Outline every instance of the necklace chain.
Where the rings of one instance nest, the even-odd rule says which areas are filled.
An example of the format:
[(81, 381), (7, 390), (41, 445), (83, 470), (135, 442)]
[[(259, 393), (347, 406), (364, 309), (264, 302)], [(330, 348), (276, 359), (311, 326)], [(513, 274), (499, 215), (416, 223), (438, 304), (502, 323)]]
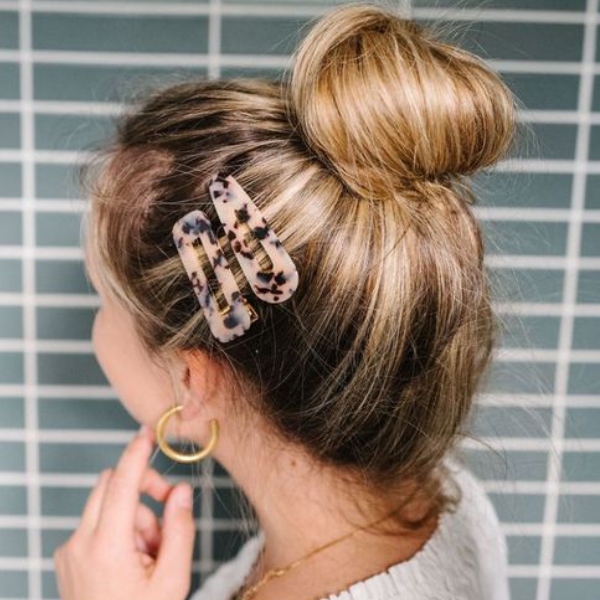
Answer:
[(398, 508), (394, 510), (373, 522), (369, 523), (323, 545), (314, 549), (305, 555), (297, 559), (284, 567), (271, 569), (255, 584), (244, 591), (240, 596), (236, 595), (236, 600), (239, 596), (239, 600), (248, 600), (254, 597), (260, 588), (261, 588), (270, 581), (287, 573), (291, 570), (315, 555), (355, 535), (355, 534), (368, 528), (379, 524), (397, 512)]

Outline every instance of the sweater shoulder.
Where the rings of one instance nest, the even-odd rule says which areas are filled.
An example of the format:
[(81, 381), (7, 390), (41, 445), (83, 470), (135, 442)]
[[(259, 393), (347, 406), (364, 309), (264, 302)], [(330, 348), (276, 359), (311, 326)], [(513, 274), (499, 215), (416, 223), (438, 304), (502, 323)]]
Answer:
[[(441, 514), (437, 529), (421, 550), (408, 560), (396, 564), (384, 571), (350, 586), (341, 592), (333, 594), (321, 600), (443, 600), (509, 600), (506, 544), (494, 507), (480, 483), (468, 469), (454, 460), (447, 460), (449, 475), (460, 490), (460, 499), (455, 510)], [(251, 571), (264, 543), (264, 532), (260, 531), (244, 543), (233, 559), (219, 567), (190, 598), (190, 600), (230, 600)]]

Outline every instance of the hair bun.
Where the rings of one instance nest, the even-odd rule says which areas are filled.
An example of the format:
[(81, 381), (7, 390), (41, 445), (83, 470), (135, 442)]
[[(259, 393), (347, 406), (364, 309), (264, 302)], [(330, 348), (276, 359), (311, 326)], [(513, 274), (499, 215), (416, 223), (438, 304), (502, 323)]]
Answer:
[(296, 51), (288, 88), (290, 118), (308, 146), (356, 192), (367, 197), (388, 197), (391, 189), (401, 188), (411, 181), (468, 174), (494, 163), (506, 152), (513, 138), (515, 125), (515, 101), (510, 91), (497, 74), (471, 53), (436, 40), (417, 23), (373, 5), (352, 5), (335, 8), (324, 15), (310, 31)]

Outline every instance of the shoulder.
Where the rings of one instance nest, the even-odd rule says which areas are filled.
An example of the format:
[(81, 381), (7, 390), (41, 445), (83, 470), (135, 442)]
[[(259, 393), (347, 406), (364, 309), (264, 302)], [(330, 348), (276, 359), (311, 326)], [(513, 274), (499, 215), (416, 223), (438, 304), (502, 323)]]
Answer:
[[(385, 571), (352, 585), (345, 590), (324, 600), (393, 600), (397, 598), (418, 600), (509, 600), (506, 561), (506, 543), (493, 506), (480, 483), (467, 468), (454, 459), (447, 459), (446, 463), (450, 477), (460, 490), (460, 498), (456, 510), (442, 514), (436, 531), (421, 550), (409, 560), (394, 565)], [(235, 558), (223, 565), (205, 581), (203, 585), (189, 600), (229, 600), (241, 586), (259, 554), (264, 540), (263, 533), (259, 532), (242, 546)]]
[(494, 508), (481, 484), (467, 468), (454, 459), (447, 459), (445, 463), (451, 480), (446, 485), (456, 484), (460, 491), (460, 498), (455, 510), (443, 513), (440, 517), (437, 529), (421, 550), (410, 559), (392, 566), (388, 570), (356, 584), (337, 596), (331, 596), (326, 600), (482, 600), (509, 600), (506, 543)]
[(229, 600), (242, 585), (246, 576), (250, 573), (264, 542), (264, 536), (262, 531), (246, 541), (232, 560), (223, 564), (207, 578), (202, 586), (190, 596), (188, 600)]

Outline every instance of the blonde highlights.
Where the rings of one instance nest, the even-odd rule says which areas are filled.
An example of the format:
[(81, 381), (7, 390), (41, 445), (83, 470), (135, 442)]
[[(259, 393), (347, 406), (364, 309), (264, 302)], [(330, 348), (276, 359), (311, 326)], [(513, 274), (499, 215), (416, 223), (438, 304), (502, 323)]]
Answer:
[[(475, 56), (435, 39), (418, 24), (371, 4), (336, 7), (320, 19), (297, 50), (290, 75), (281, 84), (261, 79), (203, 80), (158, 90), (123, 118), (93, 180), (90, 243), (107, 284), (135, 316), (137, 327), (148, 349), (157, 356), (188, 349), (202, 350), (226, 366), (239, 384), (256, 390), (254, 406), (280, 437), (305, 449), (318, 461), (350, 473), (374, 494), (391, 492), (410, 479), (430, 487), (446, 453), (455, 445), (491, 356), (495, 327), (483, 257), (482, 234), (469, 205), (474, 201), (466, 176), (499, 160), (509, 148), (515, 127), (514, 100), (501, 79)], [(171, 240), (171, 227), (183, 214), (197, 207), (217, 221), (206, 187), (215, 172), (233, 175), (255, 201), (298, 266), (300, 286), (290, 301), (280, 305), (253, 304), (260, 318), (244, 338), (222, 345), (211, 336)], [(233, 271), (243, 292), (247, 283), (233, 260)]]

